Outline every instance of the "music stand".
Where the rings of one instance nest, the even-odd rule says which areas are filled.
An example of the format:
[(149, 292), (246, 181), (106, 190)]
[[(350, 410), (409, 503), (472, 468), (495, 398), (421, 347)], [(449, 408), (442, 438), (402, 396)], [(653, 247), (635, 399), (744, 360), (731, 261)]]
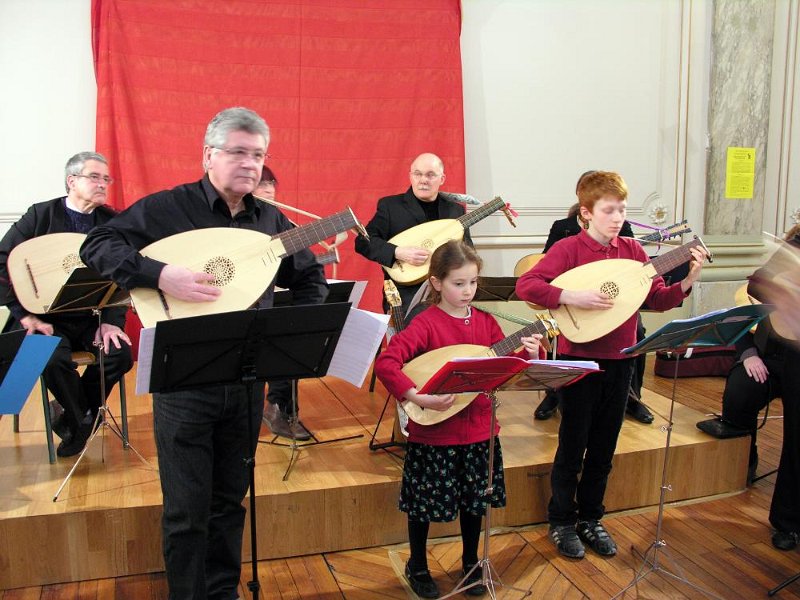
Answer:
[[(112, 282), (103, 278), (98, 272), (87, 267), (81, 267), (73, 271), (54, 299), (46, 314), (89, 311), (97, 317), (98, 331), (102, 325), (102, 309), (125, 304), (128, 299), (128, 293)], [(103, 442), (105, 438), (105, 429), (108, 429), (118, 437), (124, 449), (131, 449), (144, 464), (149, 466), (149, 462), (130, 444), (125, 427), (121, 429), (114, 416), (108, 407), (105, 380), (103, 339), (93, 342), (97, 350), (100, 377), (100, 386), (101, 404), (92, 426), (92, 432), (80, 454), (53, 497), (55, 502), (81, 462), (94, 439), (102, 432)], [(105, 460), (103, 443), (101, 443), (101, 461)]]
[[(255, 383), (273, 380), (296, 379), (325, 376), (350, 308), (350, 303), (337, 303), (239, 311), (158, 322), (156, 326), (150, 384), (150, 392), (171, 392), (220, 385), (244, 384), (248, 395), (248, 426), (253, 432), (253, 395)], [(247, 584), (256, 599), (260, 588), (257, 572), (257, 533), (255, 503), (255, 457), (258, 430), (250, 439), (250, 456), (244, 461), (249, 468), (251, 555), (253, 579)]]
[[(550, 390), (557, 389), (590, 372), (593, 368), (575, 368), (565, 367), (556, 371), (544, 361), (525, 361), (518, 358), (505, 356), (460, 361), (456, 359), (445, 364), (419, 391), (425, 394), (484, 393), (489, 397), (492, 409), (489, 429), (488, 472), (487, 486), (484, 492), (486, 507), (484, 526), (483, 556), (458, 582), (453, 590), (440, 598), (448, 598), (478, 585), (484, 585), (492, 600), (496, 600), (495, 588), (496, 584), (521, 593), (525, 596), (531, 595), (530, 591), (503, 584), (489, 559), (489, 540), (491, 533), (491, 499), (493, 492), (493, 478), (497, 398), (497, 391), (521, 389), (525, 391)], [(481, 579), (465, 585), (466, 580), (479, 567), (482, 572)], [(525, 382), (522, 387), (515, 387), (515, 383), (521, 380)], [(525, 370), (520, 370), (526, 362), (530, 366)], [(573, 377), (564, 377), (571, 369)]]
[[(291, 451), (290, 460), (282, 480), (286, 481), (296, 459), (296, 453), (299, 447), (325, 444), (356, 439), (364, 436), (359, 434), (326, 440), (319, 440), (314, 433), (306, 428), (310, 436), (310, 441), (305, 441), (299, 445), (294, 435), (294, 426), (298, 424), (305, 427), (298, 417), (298, 405), (299, 385), (297, 380), (290, 381), (292, 413), (289, 420), (290, 430), (293, 434), (288, 444), (278, 442), (279, 435), (274, 434), (270, 440), (258, 440), (258, 442), (277, 446), (290, 447)], [(328, 294), (325, 300), (324, 304), (348, 303), (354, 288), (356, 281), (337, 281), (328, 284)], [(273, 307), (293, 306), (293, 294), (291, 290), (281, 290), (275, 293)]]
[(493, 277), (481, 276), (479, 278), (475, 296), (473, 302), (482, 301), (500, 301), (519, 300), (515, 293), (517, 277)]
[[(634, 355), (661, 350), (690, 350), (695, 347), (729, 346), (733, 344), (751, 328), (767, 316), (773, 307), (765, 305), (751, 305), (717, 311), (691, 319), (675, 320), (667, 324), (632, 347), (622, 350), (625, 354)], [(634, 574), (632, 581), (612, 598), (624, 597), (628, 590), (635, 587), (638, 594), (638, 582), (646, 578), (649, 573), (658, 572), (679, 581), (708, 596), (715, 598), (720, 597), (687, 579), (679, 565), (671, 556), (661, 536), (666, 494), (672, 487), (666, 482), (674, 411), (679, 364), (681, 352), (676, 352), (676, 356), (670, 409), (666, 427), (661, 428), (666, 431), (665, 451), (662, 467), (662, 477), (655, 539), (644, 553), (639, 553), (633, 545), (630, 550), (641, 557), (643, 563)], [(664, 567), (659, 560), (659, 551), (663, 552), (677, 570), (677, 574)]]

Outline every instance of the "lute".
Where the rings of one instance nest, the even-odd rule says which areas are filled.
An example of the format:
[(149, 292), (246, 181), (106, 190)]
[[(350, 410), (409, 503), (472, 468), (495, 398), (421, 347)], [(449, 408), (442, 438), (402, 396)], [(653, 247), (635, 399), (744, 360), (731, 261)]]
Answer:
[(42, 314), (47, 312), (61, 289), (75, 269), (85, 266), (79, 256), (79, 249), (87, 235), (76, 233), (53, 233), (32, 238), (16, 246), (10, 253), (7, 260), (7, 267), (13, 286), (15, 295), (23, 307), (32, 314)]
[(141, 254), (167, 264), (178, 264), (194, 271), (212, 274), (215, 278), (210, 284), (219, 288), (223, 294), (212, 302), (187, 302), (170, 296), (159, 290), (147, 288), (136, 288), (130, 291), (133, 302), (143, 326), (150, 327), (162, 320), (204, 315), (248, 309), (261, 297), (275, 277), (282, 259), (338, 233), (354, 228), (367, 235), (349, 208), (328, 217), (272, 236), (256, 231), (239, 228), (209, 228), (192, 230), (167, 237), (153, 243), (142, 249)]
[[(439, 247), (450, 240), (462, 240), (465, 230), (499, 210), (506, 208), (506, 204), (499, 196), (468, 213), (456, 219), (441, 219), (420, 224), (410, 228), (387, 240), (396, 246), (411, 246), (425, 249), (432, 253)], [(411, 285), (421, 282), (428, 276), (429, 260), (419, 266), (396, 261), (389, 267), (383, 267), (394, 282), (403, 285)]]
[(651, 287), (653, 278), (692, 260), (691, 247), (706, 247), (700, 238), (696, 239), (644, 263), (631, 259), (611, 259), (595, 261), (573, 268), (555, 278), (550, 284), (559, 288), (573, 291), (592, 290), (604, 292), (615, 301), (611, 309), (591, 310), (563, 304), (549, 311), (557, 321), (561, 333), (572, 342), (579, 343), (593, 341), (614, 330), (641, 308)]
[[(448, 362), (455, 358), (510, 355), (521, 347), (520, 338), (536, 334), (549, 338), (555, 337), (559, 332), (555, 322), (544, 315), (537, 315), (538, 320), (489, 347), (479, 345), (463, 344), (448, 346), (427, 352), (415, 358), (406, 364), (402, 370), (416, 385), (418, 390)], [(411, 420), (421, 425), (432, 425), (444, 421), (462, 410), (472, 402), (477, 396), (473, 394), (456, 394), (456, 400), (449, 409), (442, 411), (426, 409), (408, 400), (400, 403)]]
[[(687, 219), (667, 227), (641, 237), (635, 238), (642, 243), (660, 243), (672, 238), (692, 231), (687, 222)], [(522, 257), (516, 264), (514, 268), (514, 276), (519, 277), (531, 269), (544, 257), (544, 253), (534, 253)], [(534, 305), (535, 309), (540, 309), (539, 305)]]

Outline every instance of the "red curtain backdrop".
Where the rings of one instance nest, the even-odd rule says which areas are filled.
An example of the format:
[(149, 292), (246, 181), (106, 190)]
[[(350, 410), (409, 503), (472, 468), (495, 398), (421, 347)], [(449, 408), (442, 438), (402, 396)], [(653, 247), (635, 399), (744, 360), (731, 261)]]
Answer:
[[(93, 43), (98, 90), (97, 119), (97, 149), (109, 158), (112, 176), (120, 183), (113, 186), (111, 202), (121, 209), (150, 193), (202, 177), (201, 152), (206, 124), (222, 108), (245, 105), (264, 117), (271, 129), (270, 165), (279, 180), (277, 200), (325, 217), (349, 205), (364, 224), (372, 217), (378, 197), (406, 191), (411, 160), (422, 152), (435, 152), (446, 162), (446, 190), (463, 192), (465, 184), (459, 0), (181, 0), (92, 0)], [(352, 233), (340, 249), (339, 279), (369, 279), (363, 307), (380, 311), (381, 268), (353, 253)], [(301, 224), (309, 219), (287, 215)]]

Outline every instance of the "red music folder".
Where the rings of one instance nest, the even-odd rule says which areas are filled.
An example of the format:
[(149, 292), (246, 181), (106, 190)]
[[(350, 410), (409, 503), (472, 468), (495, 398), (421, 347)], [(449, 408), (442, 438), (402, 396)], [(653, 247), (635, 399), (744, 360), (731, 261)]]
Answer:
[(445, 364), (424, 384), (418, 393), (427, 394), (473, 393), (486, 392), (497, 389), (523, 391), (532, 391), (546, 389), (554, 390), (574, 382), (589, 373), (600, 371), (598, 364), (592, 361), (526, 360), (514, 356), (482, 357), (455, 358)]

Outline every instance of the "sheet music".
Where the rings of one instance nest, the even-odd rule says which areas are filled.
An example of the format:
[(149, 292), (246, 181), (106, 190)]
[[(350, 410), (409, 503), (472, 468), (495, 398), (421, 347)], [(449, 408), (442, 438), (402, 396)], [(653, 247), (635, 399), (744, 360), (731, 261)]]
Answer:
[(355, 308), (351, 308), (332, 358), (327, 374), (335, 376), (348, 382), (355, 386), (360, 388), (364, 381), (382, 340), (388, 325), (389, 315), (370, 312)]
[(152, 358), (156, 327), (149, 327), (140, 330), (139, 346), (136, 383), (136, 393), (137, 395), (150, 393), (150, 379), (152, 367)]

